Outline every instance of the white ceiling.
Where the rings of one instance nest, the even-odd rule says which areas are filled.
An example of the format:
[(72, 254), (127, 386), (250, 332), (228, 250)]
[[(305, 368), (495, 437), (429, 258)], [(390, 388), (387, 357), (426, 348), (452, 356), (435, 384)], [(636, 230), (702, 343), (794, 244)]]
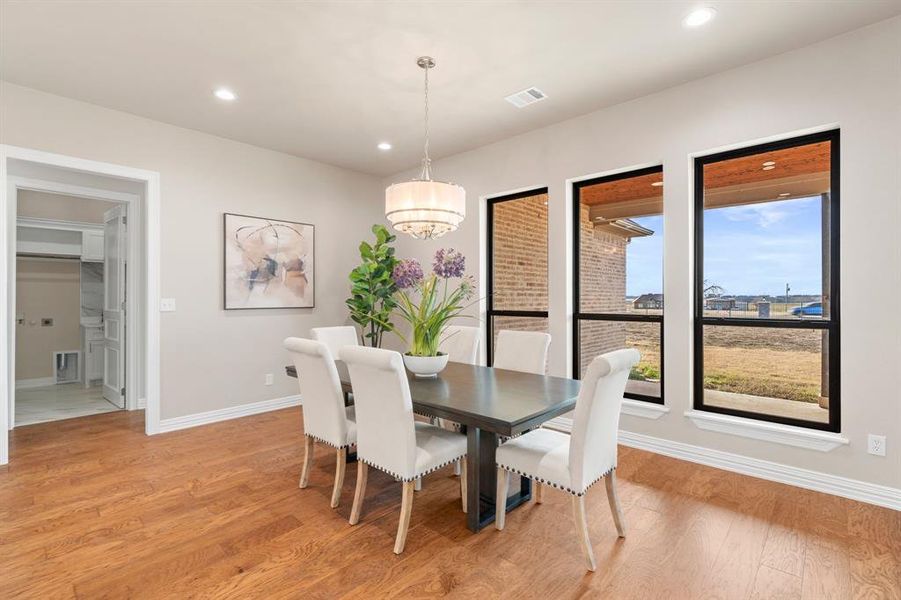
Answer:
[[(0, 6), (0, 76), (8, 81), (189, 128), (373, 174), (391, 174), (418, 164), (422, 140), (422, 71), (414, 65), (417, 55), (434, 55), (439, 65), (431, 75), (433, 156), (445, 156), (809, 44), (901, 13), (901, 0), (765, 1), (711, 1), (718, 17), (700, 29), (686, 30), (680, 21), (698, 3), (681, 1), (631, 2), (314, 2), (122, 1), (14, 2), (3, 0)], [(502, 98), (529, 86), (541, 88), (550, 98), (518, 110)], [(240, 98), (230, 105), (212, 97), (211, 91), (222, 84), (235, 90)], [(388, 153), (375, 149), (383, 139), (395, 145)]]

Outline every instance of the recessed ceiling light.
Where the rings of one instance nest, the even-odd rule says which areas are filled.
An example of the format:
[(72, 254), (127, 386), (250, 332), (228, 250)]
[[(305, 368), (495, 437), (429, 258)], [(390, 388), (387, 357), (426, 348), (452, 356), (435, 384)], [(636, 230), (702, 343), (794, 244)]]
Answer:
[(651, 186), (658, 187), (664, 186), (662, 181), (658, 181), (656, 182), (651, 183)]
[(770, 165), (769, 166), (765, 166), (761, 169), (765, 171), (766, 171), (775, 169), (775, 165)]
[(214, 95), (221, 100), (227, 101), (231, 101), (236, 100), (237, 96), (233, 91), (227, 88), (218, 88), (214, 91)]
[(378, 149), (384, 151), (391, 150), (393, 145), (387, 142), (380, 142), (377, 146)]
[(779, 197), (787, 197), (791, 195), (790, 193), (786, 192), (785, 193), (781, 193), (780, 192)]
[(767, 161), (762, 163), (762, 166), (766, 167), (769, 166), (773, 166), (776, 164), (775, 161)]
[(713, 19), (716, 13), (716, 12), (713, 8), (703, 7), (694, 10), (687, 15), (682, 21), (684, 26), (688, 28), (695, 28), (704, 25)]

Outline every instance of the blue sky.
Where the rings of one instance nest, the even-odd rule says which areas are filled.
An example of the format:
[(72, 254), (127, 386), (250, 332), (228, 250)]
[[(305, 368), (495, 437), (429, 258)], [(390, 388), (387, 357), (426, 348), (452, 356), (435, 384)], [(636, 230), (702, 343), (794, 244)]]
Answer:
[[(727, 295), (781, 295), (785, 293), (785, 283), (791, 284), (791, 294), (821, 294), (821, 208), (819, 196), (815, 197), (706, 210), (704, 219), (704, 277), (709, 283), (723, 287)], [(654, 231), (655, 235), (643, 238), (633, 238), (627, 249), (627, 296), (662, 292), (663, 216), (637, 218), (633, 220)]]
[(662, 293), (663, 253), (663, 215), (658, 216), (634, 218), (631, 220), (655, 232), (653, 236), (633, 238), (627, 246), (627, 270), (626, 292), (627, 296), (638, 296), (644, 293)]

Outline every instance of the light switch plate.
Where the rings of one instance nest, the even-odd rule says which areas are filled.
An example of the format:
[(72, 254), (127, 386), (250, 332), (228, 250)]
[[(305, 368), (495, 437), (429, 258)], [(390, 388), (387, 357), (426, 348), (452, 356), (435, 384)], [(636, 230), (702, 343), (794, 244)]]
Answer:
[(173, 298), (160, 298), (160, 312), (174, 312), (176, 309), (176, 300)]

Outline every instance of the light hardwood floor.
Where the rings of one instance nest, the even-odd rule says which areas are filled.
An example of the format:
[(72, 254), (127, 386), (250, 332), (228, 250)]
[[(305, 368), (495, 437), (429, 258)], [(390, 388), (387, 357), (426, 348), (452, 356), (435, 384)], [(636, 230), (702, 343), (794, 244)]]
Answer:
[(12, 463), (0, 471), (0, 598), (297, 598), (378, 597), (633, 598), (810, 598), (901, 599), (901, 513), (621, 447), (618, 482), (628, 538), (618, 540), (603, 485), (595, 485), (586, 496), (589, 526), (598, 571), (586, 573), (573, 527), (570, 496), (547, 489), (541, 505), (531, 504), (508, 513), (504, 532), (490, 527), (475, 536), (466, 529), (459, 502), (459, 483), (449, 467), (430, 476), (416, 498), (404, 554), (393, 553), (402, 486), (378, 470), (370, 470), (363, 515), (357, 527), (348, 524), (357, 469), (348, 469), (340, 507), (330, 508), (335, 452), (320, 444), (307, 489), (297, 488), (304, 449), (300, 408), (287, 410), (151, 437), (143, 435), (143, 414), (119, 412), (19, 428), (12, 435)]

